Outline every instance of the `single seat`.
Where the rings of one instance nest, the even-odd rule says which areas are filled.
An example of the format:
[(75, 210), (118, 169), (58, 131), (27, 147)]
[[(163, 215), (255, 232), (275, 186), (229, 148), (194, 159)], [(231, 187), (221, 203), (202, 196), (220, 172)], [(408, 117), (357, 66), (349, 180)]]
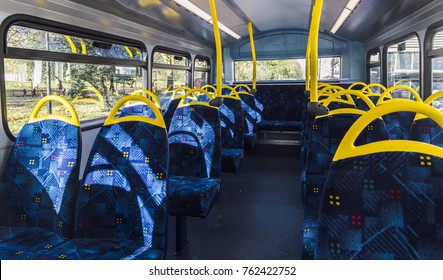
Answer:
[[(75, 227), (73, 238), (43, 255), (39, 259), (163, 259), (166, 251), (167, 210), (168, 147), (167, 136), (164, 122), (160, 112), (150, 100), (143, 96), (133, 95), (124, 97), (118, 101), (95, 139), (85, 170), (84, 181), (78, 195), (76, 212)], [(115, 119), (118, 109), (129, 101), (145, 102), (155, 114), (156, 120), (142, 116), (127, 116)]]
[[(174, 115), (169, 132), (169, 148), (170, 152), (169, 169), (170, 174), (168, 195), (169, 207), (169, 214), (176, 216), (176, 253), (180, 255), (187, 242), (186, 217), (190, 216), (203, 218), (207, 216), (217, 199), (220, 191), (221, 167), (221, 140), (220, 117), (218, 108), (201, 101), (195, 101), (184, 104), (187, 99), (185, 94)], [(205, 92), (199, 89), (196, 91)], [(209, 93), (206, 92), (210, 100)]]
[(223, 100), (223, 104), (219, 108), (221, 123), (221, 142), (222, 172), (230, 172), (237, 173), (244, 156), (244, 135), (243, 112), (240, 98), (237, 96), (222, 96)]
[(247, 93), (239, 92), (238, 95), (240, 97), (243, 110), (244, 122), (244, 135), (245, 147), (249, 149), (253, 149), (257, 141), (257, 132), (258, 110), (256, 106), (256, 100), (254, 95)]
[(315, 259), (443, 259), (443, 239), (439, 231), (443, 223), (440, 214), (442, 208), (443, 174), (441, 168), (443, 161), (443, 149), (433, 145), (407, 140), (390, 140), (358, 146), (354, 144), (363, 127), (383, 115), (401, 111), (419, 113), (429, 116), (443, 128), (443, 115), (435, 109), (421, 103), (409, 101), (387, 104), (373, 109), (358, 119), (345, 136), (334, 157), (325, 186), (320, 213), (317, 247), (315, 254)]
[[(314, 253), (318, 222), (318, 215), (324, 186), (333, 157), (344, 135), (353, 124), (365, 111), (355, 109), (338, 109), (330, 112), (327, 116), (317, 117), (314, 121), (311, 140), (307, 149), (306, 174), (306, 178), (303, 190), (305, 199), (304, 210), (304, 216), (302, 226), (302, 259), (313, 259)], [(357, 141), (358, 145), (364, 144), (370, 142), (390, 139), (383, 121), (378, 119), (369, 124)]]
[[(72, 237), (75, 200), (79, 174), (79, 167), (78, 162), (81, 148), (79, 121), (74, 109), (68, 101), (62, 97), (50, 95), (43, 98), (39, 101), (31, 114), (30, 120), (21, 130), (16, 139), (6, 165), (0, 184), (0, 259), (34, 259), (54, 247), (66, 241), (66, 239)], [(67, 107), (72, 117), (49, 115), (38, 118), (37, 116), (40, 110), (47, 102), (58, 102)]]

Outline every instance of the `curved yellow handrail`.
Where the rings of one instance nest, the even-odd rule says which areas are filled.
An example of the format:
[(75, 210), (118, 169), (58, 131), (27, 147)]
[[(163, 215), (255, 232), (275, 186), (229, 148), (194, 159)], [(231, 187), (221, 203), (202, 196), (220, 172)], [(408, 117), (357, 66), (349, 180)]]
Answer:
[(439, 98), (443, 98), (443, 90), (439, 91), (438, 91), (432, 94), (432, 95), (425, 99), (424, 103), (429, 105), (434, 101)]
[[(365, 93), (367, 92), (368, 93), (373, 93), (372, 89), (370, 88), (375, 87), (380, 88), (382, 92), (385, 92), (387, 90), (386, 87), (380, 84), (374, 83), (369, 83), (371, 84), (367, 84), (361, 91)], [(390, 95), (389, 96), (390, 98)]]
[(145, 89), (140, 89), (131, 93), (130, 95), (140, 95), (145, 94), (152, 99), (157, 108), (161, 108), (161, 105), (156, 95), (150, 91)]
[(207, 88), (213, 90), (214, 93), (216, 93), (216, 88), (214, 86), (210, 85), (205, 85), (201, 87), (201, 89), (206, 90)]
[[(146, 97), (139, 95), (129, 95), (120, 99), (115, 105), (110, 112), (103, 126), (125, 122), (132, 121), (143, 122), (158, 126), (162, 128), (166, 128), (166, 126), (162, 115), (160, 111), (155, 104), (155, 103)], [(118, 113), (119, 109), (126, 103), (130, 101), (137, 101), (142, 102), (148, 105), (153, 112), (156, 118), (155, 119), (149, 118), (145, 116), (139, 115), (130, 115), (122, 117), (116, 119), (115, 117)]]
[(98, 100), (91, 98), (84, 98), (80, 95), (78, 95), (70, 102), (75, 103), (94, 103), (98, 105), (99, 106), (104, 107), (104, 99), (102, 95), (96, 88), (92, 87), (88, 87), (86, 88), (81, 90), (80, 93), (83, 92), (92, 92), (97, 96)]
[[(331, 102), (339, 102), (352, 105), (355, 106), (355, 103), (351, 96), (352, 95), (362, 99), (365, 102), (369, 109), (371, 109), (375, 107), (375, 106), (368, 96), (367, 96), (360, 91), (356, 90), (350, 90), (349, 89), (345, 90), (339, 91), (333, 94), (329, 95), (329, 97), (321, 101), (324, 106), (328, 106)], [(348, 99), (349, 100), (340, 99), (341, 95), (342, 96), (345, 95)]]
[(340, 108), (338, 109), (330, 111), (327, 115), (325, 115), (317, 116), (316, 119), (324, 118), (325, 117), (329, 117), (334, 115), (345, 114), (355, 114), (362, 115), (367, 112), (359, 109), (351, 108)]
[(196, 92), (202, 93), (206, 95), (209, 99), (210, 100), (214, 99), (210, 92), (207, 91), (202, 89), (193, 89), (189, 91), (184, 95), (182, 96), (180, 101), (178, 105), (178, 107), (183, 107), (193, 105), (198, 105), (205, 106), (218, 109), (219, 108), (209, 105), (209, 103), (202, 101), (192, 101), (187, 103), (183, 103), (187, 100), (186, 99), (190, 97), (190, 95), (196, 96)]
[[(51, 120), (51, 119), (63, 121), (78, 127), (80, 124), (77, 113), (72, 105), (66, 98), (56, 95), (48, 95), (39, 100), (39, 101), (36, 105), (31, 113), (30, 117), (29, 122), (30, 123), (36, 122), (42, 120)], [(39, 117), (38, 118), (38, 114), (45, 103), (50, 102), (51, 101), (55, 101), (60, 103), (66, 107), (71, 115), (71, 117), (64, 116), (55, 114), (50, 114)]]
[(248, 85), (244, 84), (239, 84), (233, 87), (234, 92), (235, 90), (236, 92), (238, 88), (245, 87), (243, 88), (247, 89), (247, 92), (250, 92), (251, 90), (251, 89)]
[(356, 86), (363, 86), (363, 88), (367, 86), (367, 84), (362, 82), (354, 82), (354, 83), (350, 85), (347, 89), (351, 90), (352, 89)]
[(323, 86), (318, 92), (318, 96), (326, 94), (330, 94), (334, 93), (338, 91), (342, 91), (345, 90), (344, 88), (340, 86), (330, 85), (325, 85), (327, 86)]
[[(407, 86), (403, 85), (395, 85), (390, 87), (382, 93), (376, 105), (377, 106), (378, 106), (386, 102), (384, 99), (387, 98), (389, 98), (391, 93), (396, 90), (403, 89), (408, 91), (413, 95), (416, 100), (414, 101), (422, 103), (423, 102), (421, 98), (417, 92), (413, 89)], [(396, 99), (391, 99), (393, 100), (397, 100), (402, 98), (394, 98)]]
[[(171, 97), (171, 100), (178, 99), (182, 98), (182, 96), (178, 96), (176, 95), (180, 92), (178, 91), (182, 91), (182, 90), (187, 92), (191, 91), (191, 88), (190, 88), (186, 86), (182, 86), (173, 91), (173, 93)], [(196, 98), (195, 95), (194, 97)]]
[(333, 161), (376, 153), (389, 152), (412, 152), (437, 156), (443, 158), (443, 148), (434, 145), (408, 140), (386, 140), (359, 146), (355, 146), (355, 142), (360, 134), (371, 122), (380, 117), (387, 114), (403, 111), (419, 113), (433, 119), (443, 130), (443, 114), (438, 110), (428, 105), (422, 103), (409, 100), (405, 100), (404, 102), (390, 102), (375, 108), (368, 111), (357, 120), (348, 131), (341, 142), (334, 156)]

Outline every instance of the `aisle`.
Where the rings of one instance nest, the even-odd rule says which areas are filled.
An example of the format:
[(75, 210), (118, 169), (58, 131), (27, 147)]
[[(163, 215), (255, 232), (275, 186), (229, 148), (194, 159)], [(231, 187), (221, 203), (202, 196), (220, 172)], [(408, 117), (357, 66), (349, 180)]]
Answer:
[(302, 215), (302, 208), (300, 196), (300, 167), (297, 147), (289, 146), (273, 146), (265, 145), (257, 147), (255, 154), (246, 156), (238, 174), (222, 173), (222, 192), (220, 198), (207, 218), (188, 218), (188, 249), (179, 257), (172, 255), (175, 247), (175, 220), (171, 216), (169, 223), (169, 239), (167, 259), (298, 259), (300, 250), (299, 234)]

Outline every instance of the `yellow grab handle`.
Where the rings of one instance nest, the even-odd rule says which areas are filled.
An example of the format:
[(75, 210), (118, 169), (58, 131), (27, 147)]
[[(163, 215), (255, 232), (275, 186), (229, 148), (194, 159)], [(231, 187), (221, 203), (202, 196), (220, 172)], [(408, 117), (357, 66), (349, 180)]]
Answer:
[[(367, 85), (361, 90), (364, 94), (365, 92), (369, 93), (373, 93), (371, 88), (374, 87), (380, 88), (382, 92), (385, 92), (386, 91), (386, 87), (380, 84), (372, 83)], [(391, 95), (387, 96), (387, 97), (391, 97), (389, 96)]]
[(207, 88), (213, 90), (214, 93), (216, 93), (216, 88), (214, 86), (210, 85), (205, 85), (201, 87), (201, 89), (206, 90)]
[(173, 91), (173, 93), (171, 97), (171, 100), (176, 99), (182, 98), (180, 97), (182, 96), (177, 96), (178, 92), (180, 91), (184, 91), (189, 92), (191, 89), (189, 87), (185, 86), (182, 86)]
[[(322, 100), (322, 104), (327, 107), (331, 102), (338, 101), (343, 103), (350, 104), (355, 106), (355, 103), (352, 98), (351, 95), (356, 96), (360, 98), (366, 103), (370, 110), (371, 109), (375, 107), (375, 106), (371, 100), (364, 94), (360, 91), (356, 90), (342, 90), (330, 95), (327, 99)], [(344, 95), (349, 99), (347, 100), (339, 100), (340, 96), (341, 96)]]
[[(155, 103), (146, 97), (139, 95), (129, 95), (120, 99), (115, 105), (110, 112), (104, 124), (104, 126), (125, 122), (131, 121), (135, 121), (148, 123), (162, 128), (166, 128), (166, 126), (162, 115), (160, 111), (157, 107)], [(148, 105), (153, 112), (156, 118), (155, 119), (149, 118), (145, 116), (139, 115), (132, 115), (121, 117), (116, 119), (115, 117), (122, 106), (129, 101), (139, 101), (144, 103)]]
[(395, 85), (390, 87), (382, 93), (376, 105), (378, 106), (379, 105), (385, 102), (384, 99), (389, 97), (392, 92), (399, 89), (403, 89), (409, 91), (415, 97), (416, 101), (421, 103), (423, 102), (421, 98), (417, 92), (413, 89), (407, 86), (403, 85)]
[(443, 148), (430, 144), (407, 140), (386, 140), (359, 146), (355, 146), (355, 141), (363, 130), (374, 120), (388, 114), (402, 111), (419, 113), (433, 119), (443, 130), (443, 113), (436, 109), (428, 105), (422, 103), (409, 100), (405, 100), (404, 102), (388, 102), (382, 106), (379, 106), (368, 111), (355, 122), (348, 131), (341, 142), (332, 161), (336, 161), (348, 158), (383, 152), (412, 152), (433, 155), (443, 158)]
[(424, 102), (426, 104), (430, 104), (434, 101), (439, 98), (443, 98), (443, 90), (436, 92), (432, 94), (432, 95), (427, 98), (426, 99)]
[(233, 89), (235, 91), (237, 91), (238, 88), (244, 87), (249, 93), (251, 90), (251, 89), (248, 85), (244, 84), (240, 84), (236, 85)]
[(145, 89), (140, 89), (131, 93), (131, 95), (138, 95), (147, 94), (148, 98), (149, 96), (155, 104), (157, 108), (161, 108), (161, 105), (156, 95), (150, 91)]
[(347, 89), (353, 90), (352, 89), (357, 86), (359, 85), (364, 87), (363, 88), (367, 86), (367, 84), (362, 82), (354, 82), (354, 83), (350, 85)]
[(351, 108), (340, 108), (335, 110), (330, 111), (327, 115), (317, 116), (316, 119), (327, 117), (335, 115), (346, 114), (353, 114), (362, 115), (367, 112), (359, 109)]
[[(72, 105), (66, 98), (56, 95), (48, 95), (39, 100), (39, 101), (36, 105), (31, 113), (30, 117), (29, 122), (30, 123), (36, 122), (42, 120), (58, 120), (63, 121), (78, 127), (80, 126), (80, 124), (77, 113)], [(38, 114), (45, 103), (50, 102), (51, 101), (55, 101), (60, 103), (66, 107), (71, 115), (71, 117), (64, 116), (55, 114), (50, 114), (39, 117), (38, 118)]]
[(196, 92), (202, 93), (206, 95), (209, 99), (209, 100), (213, 100), (214, 98), (211, 94), (211, 93), (203, 89), (193, 89), (189, 91), (183, 96), (182, 96), (180, 101), (178, 107), (183, 107), (193, 105), (198, 105), (205, 106), (213, 108), (219, 108), (210, 105), (206, 102), (200, 101), (193, 101), (186, 103), (184, 103), (188, 97), (192, 96), (196, 96)]

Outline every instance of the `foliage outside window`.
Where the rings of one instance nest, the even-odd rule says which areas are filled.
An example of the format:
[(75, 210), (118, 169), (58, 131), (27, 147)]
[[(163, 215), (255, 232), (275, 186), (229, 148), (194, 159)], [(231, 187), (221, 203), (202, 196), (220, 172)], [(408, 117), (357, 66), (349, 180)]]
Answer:
[[(7, 44), (8, 52), (3, 60), (5, 75), (5, 90), (7, 118), (9, 129), (13, 135), (17, 135), (21, 128), (29, 119), (29, 115), (40, 98), (49, 94), (55, 94), (64, 96), (72, 103), (81, 121), (89, 120), (107, 116), (118, 99), (137, 89), (144, 88), (142, 80), (144, 61), (146, 53), (137, 48), (122, 45), (100, 42), (78, 37), (31, 28), (14, 25), (7, 32)], [(48, 113), (57, 113), (58, 107), (55, 103), (53, 107), (48, 107)], [(49, 59), (43, 59), (48, 51), (55, 54)], [(8, 53), (14, 53), (14, 58), (8, 58)], [(81, 63), (76, 62), (77, 58), (84, 57)], [(95, 57), (101, 57), (100, 64), (96, 61)], [(33, 50), (32, 56), (28, 54), (27, 50)]]
[(194, 69), (194, 88), (200, 88), (205, 85), (209, 84), (210, 67), (210, 63), (209, 60), (210, 59), (197, 57), (195, 60)]
[[(282, 60), (261, 60), (257, 61), (257, 80), (261, 81), (278, 80), (305, 80), (305, 59), (284, 59)], [(319, 58), (318, 65), (318, 74), (320, 80), (337, 80), (341, 78), (341, 61), (340, 57), (325, 57), (323, 58)], [(235, 61), (235, 81), (252, 81), (252, 61)]]
[(165, 107), (174, 90), (182, 86), (190, 87), (191, 69), (188, 57), (183, 55), (170, 53), (166, 52), (156, 51), (153, 56), (152, 85), (152, 90), (159, 98), (160, 103)]
[[(387, 59), (387, 86), (389, 87), (395, 85), (405, 85), (410, 87), (420, 93), (420, 50), (418, 38), (415, 36), (395, 44), (393, 44), (388, 46)], [(394, 96), (406, 98), (413, 98), (408, 91), (398, 90), (392, 93)]]

